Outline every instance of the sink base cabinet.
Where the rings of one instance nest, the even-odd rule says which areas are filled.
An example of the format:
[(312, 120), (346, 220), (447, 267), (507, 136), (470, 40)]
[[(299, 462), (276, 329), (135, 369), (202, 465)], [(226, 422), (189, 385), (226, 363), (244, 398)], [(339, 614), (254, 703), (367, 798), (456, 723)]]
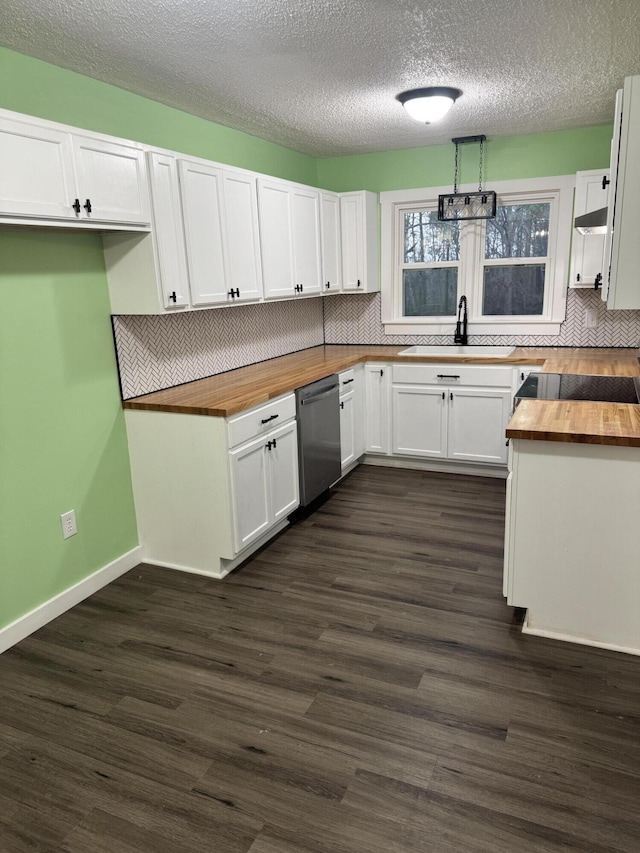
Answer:
[(222, 418), (170, 413), (127, 410), (125, 414), (130, 453), (133, 489), (140, 541), (147, 562), (176, 569), (222, 578), (287, 525), (287, 517), (298, 505), (297, 435), (295, 419), (229, 449), (229, 421)]
[(512, 446), (509, 478), (507, 482), (507, 506), (504, 589), (508, 604), (528, 609), (524, 632), (640, 654), (638, 543), (636, 519), (640, 518), (640, 448), (543, 441), (514, 440)]

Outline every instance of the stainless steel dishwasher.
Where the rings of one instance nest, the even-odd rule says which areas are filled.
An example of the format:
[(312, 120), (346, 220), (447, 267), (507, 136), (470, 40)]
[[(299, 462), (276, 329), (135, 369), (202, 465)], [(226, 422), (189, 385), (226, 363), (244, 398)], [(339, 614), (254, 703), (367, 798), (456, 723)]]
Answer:
[(296, 406), (298, 433), (300, 500), (301, 506), (307, 506), (341, 477), (339, 386), (338, 375), (334, 374), (296, 390)]

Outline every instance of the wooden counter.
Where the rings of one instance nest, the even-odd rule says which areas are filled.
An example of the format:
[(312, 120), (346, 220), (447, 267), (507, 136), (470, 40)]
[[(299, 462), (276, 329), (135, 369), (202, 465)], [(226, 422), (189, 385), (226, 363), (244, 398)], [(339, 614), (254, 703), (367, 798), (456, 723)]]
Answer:
[[(509, 357), (498, 359), (475, 356), (400, 356), (403, 346), (329, 345), (312, 348), (183, 385), (149, 394), (124, 402), (124, 408), (224, 417), (249, 409), (330, 374), (339, 372), (364, 361), (489, 364), (541, 364), (545, 372), (574, 373), (627, 376), (640, 375), (639, 351), (632, 349), (608, 349), (517, 347)], [(547, 401), (529, 400), (519, 405), (507, 428), (507, 437), (514, 438), (630, 446), (640, 446), (640, 407), (629, 404), (594, 403), (579, 401)]]

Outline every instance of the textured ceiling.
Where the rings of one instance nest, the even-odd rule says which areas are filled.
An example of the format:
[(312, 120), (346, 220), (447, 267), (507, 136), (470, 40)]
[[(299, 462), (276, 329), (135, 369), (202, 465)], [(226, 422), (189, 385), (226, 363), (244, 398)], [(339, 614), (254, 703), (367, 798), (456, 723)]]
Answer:
[[(4, 46), (98, 79), (205, 118), (319, 157), (445, 143), (453, 136), (485, 133), (490, 137), (581, 127), (612, 121), (615, 91), (627, 75), (640, 73), (640, 0), (343, 0), (1, 0), (0, 41)], [(431, 127), (410, 120), (394, 97), (402, 90), (431, 85), (452, 85), (464, 92), (445, 119)]]

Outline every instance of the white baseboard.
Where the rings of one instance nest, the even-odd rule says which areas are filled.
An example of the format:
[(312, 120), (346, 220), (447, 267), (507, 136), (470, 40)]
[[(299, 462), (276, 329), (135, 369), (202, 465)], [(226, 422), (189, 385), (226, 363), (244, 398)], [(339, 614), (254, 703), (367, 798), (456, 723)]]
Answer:
[(509, 473), (507, 467), (490, 464), (483, 465), (463, 462), (439, 461), (430, 459), (366, 454), (362, 460), (364, 464), (382, 467), (390, 467), (406, 469), (421, 470), (442, 473), (464, 474), (465, 475), (506, 479)]
[(144, 551), (143, 546), (138, 546), (106, 565), (0, 630), (0, 654), (11, 647), (125, 573), (144, 560)]
[(573, 635), (542, 629), (530, 627), (528, 623), (528, 612), (522, 627), (522, 633), (551, 639), (566, 642), (594, 647), (617, 652), (640, 656), (640, 648), (628, 647), (594, 640), (580, 636)]

